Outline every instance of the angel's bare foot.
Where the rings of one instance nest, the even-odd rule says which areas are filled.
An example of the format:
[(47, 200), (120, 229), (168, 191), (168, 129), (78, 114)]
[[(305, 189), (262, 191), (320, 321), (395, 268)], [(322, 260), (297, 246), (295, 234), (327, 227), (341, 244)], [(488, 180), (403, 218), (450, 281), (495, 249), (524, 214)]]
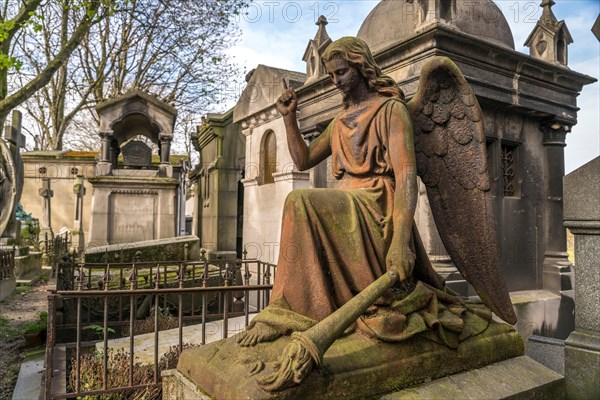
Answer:
[(282, 336), (282, 333), (270, 326), (260, 322), (256, 322), (252, 328), (248, 329), (248, 328), (240, 333), (237, 338), (236, 341), (240, 346), (245, 347), (250, 347), (254, 346), (258, 343), (272, 341)]

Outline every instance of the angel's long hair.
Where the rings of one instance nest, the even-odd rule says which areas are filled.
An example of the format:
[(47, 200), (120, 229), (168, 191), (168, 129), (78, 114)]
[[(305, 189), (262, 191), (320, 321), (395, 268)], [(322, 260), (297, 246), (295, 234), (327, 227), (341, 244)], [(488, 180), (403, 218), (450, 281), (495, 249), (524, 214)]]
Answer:
[(404, 101), (404, 94), (391, 77), (383, 74), (380, 68), (376, 63), (366, 42), (360, 38), (352, 37), (342, 37), (329, 45), (326, 49), (322, 56), (323, 63), (327, 62), (338, 56), (342, 57), (344, 60), (357, 69), (366, 81), (368, 89), (387, 97), (397, 97)]

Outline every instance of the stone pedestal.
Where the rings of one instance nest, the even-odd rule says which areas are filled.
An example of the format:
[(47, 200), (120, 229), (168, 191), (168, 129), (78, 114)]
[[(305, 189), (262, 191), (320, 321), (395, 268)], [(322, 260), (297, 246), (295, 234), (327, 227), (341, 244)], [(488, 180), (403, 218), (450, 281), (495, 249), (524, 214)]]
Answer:
[(528, 357), (522, 356), (503, 361), (481, 368), (442, 378), (383, 396), (380, 400), (410, 400), (433, 399), (503, 399), (520, 400), (543, 399), (563, 399), (565, 395), (564, 378), (559, 374), (547, 368)]
[(133, 173), (128, 173), (128, 170), (113, 170), (113, 176), (91, 177), (89, 181), (93, 187), (92, 210), (88, 246), (93, 247), (123, 243), (127, 243), (175, 237), (176, 220), (176, 192), (179, 181), (171, 178), (157, 177), (157, 172), (152, 170), (137, 170)]
[(370, 398), (455, 373), (478, 368), (524, 354), (522, 338), (509, 325), (492, 322), (486, 331), (463, 342), (455, 350), (417, 336), (400, 343), (377, 343), (360, 334), (356, 333), (338, 339), (325, 354), (323, 366), (313, 371), (301, 385), (275, 393), (264, 392), (256, 383), (256, 378), (273, 372), (272, 365), (280, 356), (284, 348), (290, 341), (289, 337), (283, 337), (272, 343), (262, 343), (252, 348), (243, 348), (238, 346), (234, 337), (197, 348), (186, 350), (181, 354), (177, 368), (178, 373), (165, 377), (163, 399), (196, 398), (239, 399), (243, 398), (262, 399), (339, 399), (357, 399)]
[(565, 376), (568, 397), (574, 399), (600, 399), (600, 203), (597, 198), (600, 191), (600, 156), (565, 177), (564, 182), (564, 224), (575, 235), (575, 266), (577, 273), (575, 288), (575, 331), (570, 334), (565, 343)]

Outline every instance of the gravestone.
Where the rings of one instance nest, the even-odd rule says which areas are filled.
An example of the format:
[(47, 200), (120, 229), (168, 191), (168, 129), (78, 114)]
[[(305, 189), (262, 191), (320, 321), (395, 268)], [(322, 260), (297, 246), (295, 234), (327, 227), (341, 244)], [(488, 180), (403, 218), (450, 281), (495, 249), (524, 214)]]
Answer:
[(75, 194), (76, 198), (74, 221), (74, 227), (72, 231), (72, 248), (80, 254), (84, 249), (83, 215), (83, 199), (86, 193), (86, 189), (84, 183), (83, 176), (79, 175), (77, 178), (77, 182), (73, 188), (73, 193)]
[(121, 150), (123, 156), (125, 168), (149, 168), (151, 164), (152, 153), (151, 148), (144, 143), (140, 141), (131, 141), (122, 147)]
[(42, 188), (39, 189), (39, 194), (42, 198), (43, 207), (42, 212), (41, 228), (40, 235), (44, 237), (47, 233), (50, 238), (54, 237), (51, 222), (51, 200), (54, 195), (54, 193), (51, 187), (51, 182), (50, 178), (42, 178)]
[(565, 341), (565, 377), (568, 397), (574, 399), (600, 399), (600, 202), (597, 197), (600, 192), (600, 157), (598, 157), (566, 176), (564, 180), (564, 225), (575, 235), (575, 265), (577, 272), (577, 278), (575, 284), (575, 329)]

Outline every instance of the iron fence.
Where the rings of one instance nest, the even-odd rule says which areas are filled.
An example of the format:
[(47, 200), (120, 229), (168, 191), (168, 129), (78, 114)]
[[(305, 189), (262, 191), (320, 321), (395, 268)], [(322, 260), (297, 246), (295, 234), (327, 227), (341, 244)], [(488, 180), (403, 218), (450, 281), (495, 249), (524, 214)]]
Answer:
[(0, 250), (0, 280), (10, 279), (14, 278), (14, 258), (15, 252), (14, 250), (10, 251), (6, 251)]
[[(57, 288), (48, 293), (48, 325), (46, 355), (45, 399), (59, 399), (153, 389), (159, 390), (161, 386), (160, 371), (169, 362), (161, 359), (160, 338), (168, 339), (173, 332), (160, 331), (165, 316), (176, 322), (175, 327), (167, 326), (177, 332), (173, 351), (178, 355), (186, 343), (190, 343), (191, 331), (183, 328), (200, 329), (199, 345), (208, 343), (207, 327), (211, 322), (220, 326), (221, 338), (228, 338), (230, 318), (237, 317), (240, 328), (248, 325), (252, 314), (258, 312), (267, 305), (276, 269), (276, 265), (256, 260), (241, 259), (209, 261), (204, 258), (199, 261), (150, 262), (92, 264), (65, 262), (57, 264)], [(151, 327), (145, 337), (151, 336), (152, 354), (150, 365), (144, 366), (147, 380), (142, 380), (136, 372), (142, 369), (138, 356), (145, 351), (136, 349), (136, 339), (142, 334), (137, 328), (140, 324)], [(120, 344), (120, 352), (121, 371), (126, 371), (126, 382), (112, 385), (114, 374), (110, 370), (115, 367), (110, 348), (116, 348), (115, 342)], [(96, 372), (98, 376), (93, 386), (82, 380), (82, 369), (91, 356), (96, 358), (101, 366)]]
[(52, 277), (56, 277), (56, 266), (65, 256), (69, 254), (69, 250), (72, 242), (72, 234), (68, 230), (53, 237), (46, 232), (44, 233), (44, 237), (36, 248), (41, 248), (42, 254), (45, 261), (45, 265), (49, 265), (52, 266)]

